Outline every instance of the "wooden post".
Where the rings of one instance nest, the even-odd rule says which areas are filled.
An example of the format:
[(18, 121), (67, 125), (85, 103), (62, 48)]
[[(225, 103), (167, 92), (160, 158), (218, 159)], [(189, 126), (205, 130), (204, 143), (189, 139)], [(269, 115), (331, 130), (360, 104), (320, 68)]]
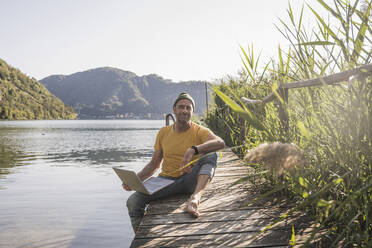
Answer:
[(208, 95), (207, 86), (207, 82), (205, 82), (205, 90), (206, 98), (206, 102), (207, 116), (209, 114), (208, 105)]
[(278, 100), (278, 104), (279, 118), (281, 122), (281, 127), (280, 131), (281, 135), (281, 141), (283, 142), (287, 142), (289, 138), (289, 118), (287, 110), (288, 102), (288, 93), (289, 95), (288, 89), (285, 89), (281, 88), (278, 93), (284, 102), (285, 103), (283, 103)]

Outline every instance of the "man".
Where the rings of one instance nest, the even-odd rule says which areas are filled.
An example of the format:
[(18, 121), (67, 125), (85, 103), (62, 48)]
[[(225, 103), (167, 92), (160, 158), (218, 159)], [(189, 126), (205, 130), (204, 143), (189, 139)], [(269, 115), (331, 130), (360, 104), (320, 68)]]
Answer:
[[(195, 106), (193, 98), (188, 93), (181, 93), (174, 102), (173, 109), (176, 118), (176, 122), (172, 125), (161, 128), (157, 135), (154, 147), (155, 150), (151, 160), (137, 175), (143, 181), (152, 176), (160, 167), (162, 161), (162, 171), (159, 176), (174, 180), (173, 183), (152, 195), (148, 195), (138, 192), (133, 193), (127, 200), (127, 207), (134, 231), (136, 232), (149, 202), (158, 199), (181, 193), (190, 193), (191, 195), (187, 203), (185, 210), (196, 218), (199, 217), (198, 207), (204, 190), (213, 177), (215, 171), (217, 160), (216, 152), (204, 157), (197, 161), (195, 165), (184, 168), (189, 162), (197, 158), (200, 154), (204, 154), (216, 151), (225, 147), (224, 141), (207, 128), (195, 124), (191, 120)], [(126, 190), (132, 190), (124, 182), (122, 187)]]

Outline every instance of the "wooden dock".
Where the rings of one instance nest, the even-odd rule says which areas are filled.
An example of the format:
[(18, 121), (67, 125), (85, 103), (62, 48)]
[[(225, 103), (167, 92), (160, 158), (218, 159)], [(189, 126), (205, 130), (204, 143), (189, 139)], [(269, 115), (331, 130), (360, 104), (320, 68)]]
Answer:
[(285, 213), (289, 208), (287, 202), (271, 197), (249, 206), (249, 202), (260, 194), (256, 185), (247, 182), (240, 184), (232, 185), (240, 178), (249, 174), (250, 169), (234, 154), (230, 151), (219, 153), (218, 165), (215, 176), (203, 195), (199, 210), (201, 217), (194, 219), (184, 211), (188, 195), (179, 195), (169, 198), (151, 202), (130, 247), (261, 247), (289, 247), (294, 229), (296, 246), (303, 244), (311, 230), (309, 222), (305, 221), (301, 213), (284, 219), (276, 225), (264, 232), (260, 232), (275, 219)]

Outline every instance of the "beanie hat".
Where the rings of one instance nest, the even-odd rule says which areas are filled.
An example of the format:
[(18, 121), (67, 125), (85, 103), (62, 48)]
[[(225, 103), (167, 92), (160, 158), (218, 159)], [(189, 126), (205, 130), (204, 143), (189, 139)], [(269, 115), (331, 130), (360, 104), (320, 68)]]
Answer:
[(188, 93), (182, 92), (182, 94), (181, 92), (175, 101), (173, 105), (173, 109), (176, 106), (177, 102), (181, 100), (186, 99), (190, 101), (191, 101), (193, 107), (193, 111), (195, 108), (195, 104), (194, 100)]

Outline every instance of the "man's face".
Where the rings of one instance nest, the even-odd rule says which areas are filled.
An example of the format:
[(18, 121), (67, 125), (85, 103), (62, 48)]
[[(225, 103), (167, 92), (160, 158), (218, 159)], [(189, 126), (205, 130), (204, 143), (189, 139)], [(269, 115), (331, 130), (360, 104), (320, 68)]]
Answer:
[(185, 123), (189, 122), (193, 114), (193, 108), (192, 104), (189, 100), (185, 99), (181, 99), (183, 100), (179, 100), (176, 105), (173, 109), (175, 115), (178, 122)]

